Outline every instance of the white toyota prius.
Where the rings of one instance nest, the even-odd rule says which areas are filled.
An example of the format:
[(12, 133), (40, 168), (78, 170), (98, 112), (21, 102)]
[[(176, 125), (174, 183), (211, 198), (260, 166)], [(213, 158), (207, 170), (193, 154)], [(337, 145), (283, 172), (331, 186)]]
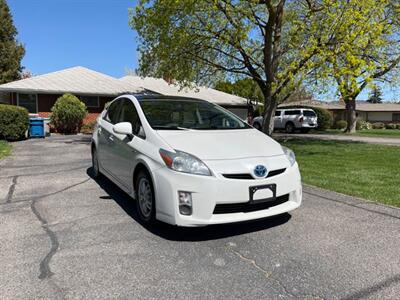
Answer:
[(219, 106), (206, 101), (188, 98), (157, 96), (141, 96), (125, 95), (115, 99), (99, 116), (92, 140), (92, 159), (94, 177), (103, 174), (136, 200), (138, 215), (143, 222), (150, 223), (156, 219), (171, 224), (182, 226), (201, 226), (244, 221), (263, 218), (288, 212), (299, 207), (302, 199), (301, 179), (294, 153), (264, 134), (248, 125), (235, 115)]

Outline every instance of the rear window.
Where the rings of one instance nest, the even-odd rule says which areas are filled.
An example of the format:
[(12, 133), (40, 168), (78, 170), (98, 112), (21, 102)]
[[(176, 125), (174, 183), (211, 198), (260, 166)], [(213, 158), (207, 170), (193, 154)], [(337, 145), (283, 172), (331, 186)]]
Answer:
[(299, 115), (301, 114), (300, 110), (288, 110), (284, 112), (284, 115)]
[(276, 111), (275, 114), (275, 116), (280, 116), (281, 115), (281, 111)]
[(305, 110), (304, 112), (303, 110), (303, 115), (307, 117), (315, 117), (316, 115), (313, 111), (309, 111)]

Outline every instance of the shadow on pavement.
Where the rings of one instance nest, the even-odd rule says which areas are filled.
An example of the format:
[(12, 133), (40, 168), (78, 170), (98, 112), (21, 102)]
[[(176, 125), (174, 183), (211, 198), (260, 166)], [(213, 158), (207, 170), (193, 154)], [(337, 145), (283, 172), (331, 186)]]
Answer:
[(114, 200), (126, 213), (150, 232), (161, 237), (162, 238), (173, 241), (204, 241), (230, 237), (263, 230), (282, 225), (289, 221), (291, 217), (291, 215), (287, 213), (280, 215), (254, 221), (244, 222), (238, 223), (189, 228), (173, 226), (162, 222), (157, 222), (151, 226), (141, 223), (136, 212), (136, 205), (135, 201), (112, 182), (104, 176), (101, 176), (97, 179), (93, 178), (92, 172), (92, 168), (87, 169), (87, 173), (91, 178), (95, 180), (108, 196), (102, 196), (101, 199), (108, 200)]

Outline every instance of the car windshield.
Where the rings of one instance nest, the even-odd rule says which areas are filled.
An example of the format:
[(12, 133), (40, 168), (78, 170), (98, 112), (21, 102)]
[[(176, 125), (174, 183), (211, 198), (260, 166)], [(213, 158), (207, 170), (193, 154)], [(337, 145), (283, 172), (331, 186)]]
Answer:
[(183, 130), (187, 129), (202, 130), (215, 130), (238, 129), (246, 129), (251, 127), (234, 115), (234, 114), (216, 105), (205, 101), (193, 100), (178, 100), (172, 99), (150, 100), (145, 99), (140, 101), (140, 104), (147, 120), (153, 129), (160, 130)]

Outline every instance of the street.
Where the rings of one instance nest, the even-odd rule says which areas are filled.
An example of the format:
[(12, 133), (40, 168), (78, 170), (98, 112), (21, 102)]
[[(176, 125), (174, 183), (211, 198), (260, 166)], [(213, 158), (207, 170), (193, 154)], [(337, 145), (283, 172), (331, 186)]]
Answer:
[(0, 299), (261, 299), (400, 299), (400, 209), (385, 206), (307, 186), (304, 187), (303, 204), (298, 210), (279, 216), (254, 222), (201, 228), (178, 228), (164, 224), (147, 228), (138, 223), (133, 200), (104, 177), (97, 181), (91, 178), (90, 136), (56, 136), (49, 138), (13, 143), (13, 154), (0, 162)]

